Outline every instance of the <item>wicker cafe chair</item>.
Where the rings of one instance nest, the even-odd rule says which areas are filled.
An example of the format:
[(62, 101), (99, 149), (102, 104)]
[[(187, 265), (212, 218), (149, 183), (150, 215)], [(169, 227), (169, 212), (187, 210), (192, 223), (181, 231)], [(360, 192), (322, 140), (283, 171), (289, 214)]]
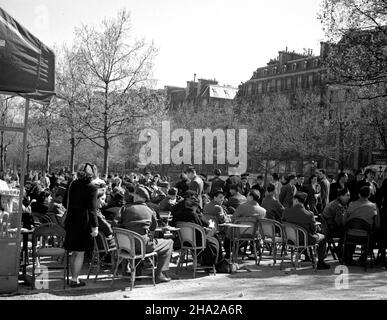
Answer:
[[(283, 229), (281, 223), (275, 220), (262, 218), (258, 221), (259, 230), (258, 230), (261, 240), (265, 246), (270, 246), (270, 250), (273, 255), (273, 267), (276, 263), (277, 251), (277, 246), (281, 246), (281, 259), (283, 255), (285, 248), (285, 242)], [(258, 266), (262, 259), (263, 247), (260, 251)]]
[(66, 231), (60, 226), (56, 224), (51, 223), (47, 223), (39, 226), (35, 229), (32, 235), (32, 252), (33, 268), (32, 273), (33, 281), (32, 285), (34, 289), (35, 283), (35, 266), (37, 258), (48, 257), (52, 257), (63, 258), (62, 263), (65, 266), (57, 267), (52, 267), (48, 266), (47, 269), (63, 269), (63, 288), (65, 288), (66, 280), (67, 275), (67, 283), (69, 283), (69, 254), (63, 247)]
[(109, 245), (105, 235), (100, 231), (97, 236), (98, 237), (94, 237), (94, 244), (93, 251), (88, 273), (87, 278), (88, 279), (94, 268), (95, 270), (95, 277), (94, 281), (96, 281), (100, 271), (104, 258), (109, 254), (111, 255), (112, 267), (113, 272), (115, 268), (115, 254), (117, 249), (116, 246), (109, 248)]
[(34, 223), (35, 226), (38, 226), (42, 224), (49, 223), (54, 223), (50, 217), (49, 215), (36, 212), (33, 212), (31, 213)]
[[(176, 273), (180, 271), (181, 266), (184, 262), (188, 263), (188, 253), (191, 252), (193, 260), (193, 278), (195, 278), (197, 270), (201, 270), (210, 268), (210, 266), (198, 266), (198, 258), (199, 254), (205, 250), (206, 246), (206, 233), (204, 229), (200, 226), (196, 224), (188, 222), (177, 222), (176, 226), (180, 229), (178, 232), (180, 243), (181, 244), (180, 255), (178, 259)], [(201, 239), (201, 244), (199, 247), (197, 244), (197, 234), (199, 234)], [(216, 273), (215, 264), (211, 266), (214, 276)]]
[(327, 255), (330, 251), (334, 260), (339, 260), (340, 263), (342, 259), (338, 253), (338, 246), (335, 244), (338, 243), (340, 240), (341, 239), (337, 237), (333, 237), (329, 231), (328, 225), (326, 220), (324, 216), (322, 215), (320, 215), (321, 219), (321, 222), (324, 229), (327, 241)]
[(342, 251), (342, 257), (344, 261), (346, 258), (346, 247), (349, 245), (361, 245), (361, 250), (360, 257), (365, 253), (365, 259), (364, 268), (367, 272), (367, 261), (368, 255), (370, 255), (371, 265), (372, 267), (375, 259), (372, 246), (372, 227), (367, 224), (363, 219), (354, 218), (347, 223), (345, 227), (344, 240)]
[[(300, 256), (303, 251), (309, 249), (311, 256), (312, 260), (313, 268), (316, 272), (317, 265), (316, 260), (317, 244), (312, 244), (314, 245), (308, 243), (308, 235), (307, 231), (303, 228), (294, 224), (284, 222), (282, 224), (284, 232), (285, 237), (286, 251), (289, 247), (291, 250), (291, 261), (295, 271), (296, 269), (296, 265), (301, 266), (300, 260)], [(284, 258), (283, 254), (280, 267), (281, 270), (283, 264)], [(295, 263), (293, 260), (294, 251), (295, 253)]]
[[(155, 252), (146, 253), (146, 244), (144, 238), (139, 234), (135, 232), (125, 229), (121, 228), (113, 228), (113, 233), (116, 241), (117, 251), (117, 259), (114, 271), (111, 285), (113, 285), (117, 272), (119, 265), (125, 260), (127, 260), (129, 264), (131, 272), (131, 283), (130, 290), (133, 289), (136, 277), (136, 268), (142, 261), (147, 260), (151, 263), (152, 275), (150, 276), (139, 276), (136, 278), (152, 278), (153, 284), (155, 287), (155, 277), (156, 263), (155, 258), (158, 254)], [(136, 260), (138, 261), (136, 264)]]
[[(258, 255), (257, 250), (260, 251), (260, 247), (257, 248), (257, 242), (259, 245), (259, 240), (257, 231), (258, 229), (258, 219), (254, 217), (241, 217), (234, 221), (235, 224), (250, 225), (246, 228), (234, 228), (231, 234), (231, 240), (233, 243), (233, 259), (238, 260), (238, 254), (240, 247), (241, 243), (249, 242), (250, 244), (251, 251), (254, 255), (255, 261), (258, 266)], [(258, 254), (261, 255), (261, 253)]]

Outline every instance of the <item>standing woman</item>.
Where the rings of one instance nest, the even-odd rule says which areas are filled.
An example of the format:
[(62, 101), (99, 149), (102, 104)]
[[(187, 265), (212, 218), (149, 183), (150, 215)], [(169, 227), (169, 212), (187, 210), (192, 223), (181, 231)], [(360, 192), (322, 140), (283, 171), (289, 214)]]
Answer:
[(97, 212), (98, 208), (97, 199), (98, 187), (91, 181), (97, 177), (97, 169), (95, 165), (89, 163), (85, 163), (78, 168), (77, 179), (69, 183), (64, 199), (64, 206), (67, 207), (67, 214), (65, 222), (66, 236), (64, 245), (65, 249), (72, 252), (70, 263), (70, 267), (72, 275), (71, 287), (80, 287), (86, 284), (78, 279), (80, 273), (83, 265), (84, 257), (85, 252), (93, 249), (93, 237), (98, 236), (98, 227)]

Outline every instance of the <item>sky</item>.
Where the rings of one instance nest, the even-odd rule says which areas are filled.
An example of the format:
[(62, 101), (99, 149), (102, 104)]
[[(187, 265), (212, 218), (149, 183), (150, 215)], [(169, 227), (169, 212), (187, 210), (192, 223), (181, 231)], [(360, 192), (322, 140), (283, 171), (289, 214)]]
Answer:
[(166, 85), (186, 87), (186, 81), (192, 81), (196, 72), (196, 79), (217, 79), (221, 85), (231, 85), (236, 87), (242, 82), (249, 80), (255, 70), (259, 67), (265, 66), (270, 59), (277, 57), (278, 51), (287, 49), (302, 52), (304, 48), (312, 48), (314, 54), (319, 55), (320, 41), (324, 40), (322, 26), (317, 17), (320, 7), (321, 0), (164, 0), (0, 0), (0, 6), (33, 34), (50, 47), (64, 43), (71, 44), (74, 38), (74, 28), (83, 24), (98, 25), (106, 17), (115, 17), (120, 8), (126, 8), (131, 12), (132, 28), (134, 36), (154, 42), (159, 51), (155, 61), (153, 77), (156, 81), (156, 87), (162, 88)]

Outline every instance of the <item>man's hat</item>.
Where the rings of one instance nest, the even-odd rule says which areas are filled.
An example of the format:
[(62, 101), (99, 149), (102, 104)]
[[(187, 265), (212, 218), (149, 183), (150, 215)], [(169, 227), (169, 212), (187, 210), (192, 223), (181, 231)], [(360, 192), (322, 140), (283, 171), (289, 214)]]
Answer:
[(299, 190), (295, 195), (294, 197), (301, 201), (303, 203), (305, 202), (307, 198), (307, 194), (303, 192), (299, 192)]
[(167, 182), (160, 182), (159, 185), (159, 187), (168, 188), (169, 188), (170, 184)]
[(143, 186), (142, 188), (141, 186), (136, 189), (135, 194), (136, 194), (141, 197), (145, 199), (145, 201), (149, 201), (150, 200), (150, 196), (148, 191)]
[(225, 193), (223, 189), (221, 188), (218, 188), (214, 189), (211, 193), (212, 197), (213, 196), (216, 194), (219, 194), (220, 193), (224, 195), (225, 195)]

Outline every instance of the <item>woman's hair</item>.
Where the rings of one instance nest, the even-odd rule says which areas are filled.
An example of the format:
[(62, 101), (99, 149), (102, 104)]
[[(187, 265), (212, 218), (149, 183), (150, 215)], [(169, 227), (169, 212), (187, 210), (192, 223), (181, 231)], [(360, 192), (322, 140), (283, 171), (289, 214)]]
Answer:
[(87, 162), (88, 163), (81, 164), (78, 168), (77, 176), (79, 180), (85, 180), (89, 182), (94, 179), (97, 178), (98, 173), (97, 168), (96, 166), (92, 164)]
[(45, 190), (46, 191), (41, 191), (38, 196), (37, 198), (37, 202), (42, 203), (46, 202), (45, 201), (51, 194), (50, 192)]

